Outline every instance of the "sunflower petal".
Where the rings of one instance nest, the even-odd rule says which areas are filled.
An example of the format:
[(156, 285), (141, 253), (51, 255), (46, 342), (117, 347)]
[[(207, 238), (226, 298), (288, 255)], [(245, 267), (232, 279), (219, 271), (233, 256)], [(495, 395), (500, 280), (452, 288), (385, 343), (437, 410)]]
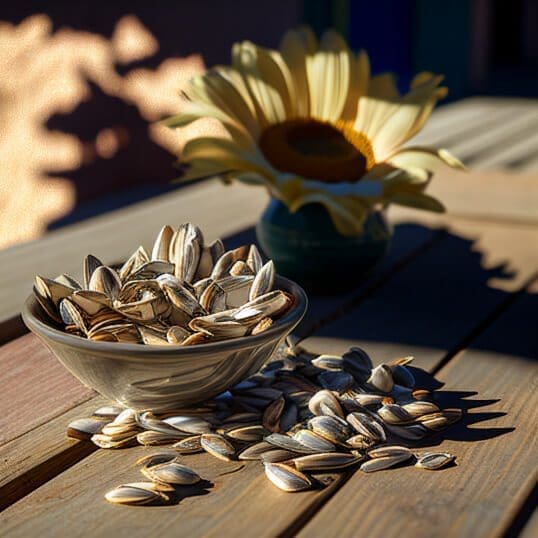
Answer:
[(234, 141), (220, 138), (203, 137), (191, 140), (185, 145), (182, 155), (182, 160), (187, 163), (193, 163), (199, 166), (212, 162), (217, 166), (221, 166), (224, 169), (251, 172), (255, 172), (265, 177), (270, 180), (274, 180), (274, 172), (271, 166), (258, 151), (246, 150), (237, 145)]
[(400, 95), (398, 91), (394, 74), (390, 73), (382, 73), (382, 74), (374, 76), (370, 81), (368, 88), (368, 95), (379, 99), (391, 101), (399, 99)]
[(306, 59), (307, 55), (314, 54), (317, 49), (317, 44), (316, 39), (311, 30), (307, 27), (297, 30), (289, 30), (283, 37), (279, 47), (282, 58), (288, 67), (294, 84), (296, 94), (295, 111), (298, 116), (305, 117), (309, 115), (309, 105), (310, 101), (308, 84), (306, 72)]
[(265, 70), (271, 69), (271, 80), (265, 80), (258, 62), (263, 65), (263, 60), (267, 59), (268, 55), (264, 55), (263, 50), (257, 47), (252, 43), (247, 41), (242, 43), (236, 43), (232, 50), (232, 58), (234, 67), (242, 73), (255, 103), (265, 119), (265, 125), (270, 125), (284, 121), (287, 117), (284, 99), (275, 85), (279, 86), (275, 69), (278, 70), (273, 61), (264, 63)]
[(338, 232), (346, 236), (351, 236), (361, 234), (367, 211), (365, 206), (360, 213), (349, 209), (343, 204), (335, 200), (325, 193), (309, 193), (295, 200), (293, 205), (289, 207), (291, 212), (295, 212), (302, 206), (313, 203), (318, 203), (324, 206), (327, 210)]
[(441, 202), (434, 198), (423, 193), (400, 193), (402, 192), (391, 195), (388, 199), (389, 202), (399, 205), (413, 208), (420, 209), (441, 213), (445, 211), (445, 208)]
[(401, 168), (415, 167), (424, 169), (434, 173), (442, 164), (458, 169), (466, 170), (466, 166), (446, 149), (439, 149), (415, 146), (400, 149), (387, 159), (387, 162)]
[(348, 97), (351, 74), (352, 55), (344, 39), (334, 31), (329, 30), (323, 34), (319, 51), (314, 55), (306, 58), (306, 67), (310, 98), (310, 112), (314, 117), (324, 120), (335, 121), (340, 118)]
[(357, 56), (352, 62), (351, 71), (351, 78), (347, 100), (341, 115), (342, 119), (350, 121), (355, 121), (357, 116), (358, 104), (360, 97), (367, 94), (370, 75), (370, 64), (368, 54), (362, 49)]

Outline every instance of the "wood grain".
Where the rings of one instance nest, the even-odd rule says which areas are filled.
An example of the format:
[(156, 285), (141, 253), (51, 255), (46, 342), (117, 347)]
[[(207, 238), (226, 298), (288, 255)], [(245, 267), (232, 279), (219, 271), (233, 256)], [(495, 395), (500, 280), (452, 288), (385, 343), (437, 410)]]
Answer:
[[(342, 494), (336, 491), (342, 478), (328, 489), (299, 495), (287, 495), (275, 489), (265, 478), (259, 465), (250, 463), (241, 469), (215, 462), (205, 456), (187, 457), (184, 461), (197, 469), (213, 484), (209, 496), (196, 488), (176, 506), (143, 510), (110, 506), (103, 501), (102, 494), (112, 486), (139, 476), (131, 464), (140, 453), (151, 452), (140, 447), (121, 451), (101, 451), (94, 453), (51, 480), (3, 512), (0, 521), (11, 536), (23, 536), (29, 532), (52, 534), (57, 531), (59, 519), (70, 529), (80, 528), (103, 535), (123, 534), (133, 536), (147, 534), (151, 529), (163, 536), (174, 535), (180, 526), (182, 533), (193, 535), (249, 535), (272, 536), (289, 533), (301, 525), (333, 494), (330, 504)], [(409, 345), (405, 338), (410, 330), (422, 338), (421, 328), (428, 334), (433, 328), (442, 334), (447, 333), (444, 349), (439, 342), (427, 352), (422, 347), (417, 354), (417, 365), (433, 370), (452, 344), (465, 337), (474, 320), (497, 308), (499, 304), (498, 298), (473, 294), (477, 283), (464, 265), (462, 274), (441, 270), (459, 245), (458, 241), (451, 246), (447, 238), (409, 264), (401, 273), (409, 272), (403, 279), (397, 274), (369, 300), (353, 312), (357, 320), (363, 320), (353, 330), (361, 334), (362, 326), (373, 312), (379, 312), (375, 326), (397, 327), (392, 344), (377, 344), (374, 355), (377, 361), (408, 353)], [(434, 295), (428, 304), (417, 302), (416, 285), (429, 273), (431, 281), (422, 293)], [(325, 527), (313, 527), (311, 533), (328, 528), (333, 533), (334, 522), (327, 522)], [(446, 390), (459, 388), (457, 380), (442, 380), (447, 382)], [(456, 310), (462, 319), (453, 320), (445, 311)], [(325, 340), (333, 344), (340, 339), (336, 331)], [(416, 497), (417, 510), (422, 510), (427, 500)], [(342, 496), (338, 506), (349, 504), (350, 493)], [(414, 308), (420, 313), (415, 324), (405, 318), (413, 316)], [(440, 275), (451, 279), (441, 285)], [(453, 292), (457, 283), (462, 288), (460, 293)], [(473, 379), (464, 388), (473, 388), (475, 383)], [(488, 389), (478, 395), (489, 398)], [(494, 370), (493, 376), (498, 382), (499, 372)], [(363, 528), (357, 522), (352, 531)], [(463, 275), (471, 281), (465, 286)], [(353, 502), (348, 509), (358, 510)], [(100, 513), (98, 520), (91, 516)], [(385, 288), (393, 291), (384, 294)], [(480, 371), (485, 365), (480, 361)], [(239, 469), (229, 474), (222, 473)]]
[(47, 422), (71, 408), (93, 397), (95, 393), (90, 389), (84, 386), (66, 370), (46, 347), (34, 335), (28, 334), (0, 347), (0, 410), (0, 445)]
[(0, 447), (0, 510), (12, 504), (50, 479), (68, 468), (97, 449), (93, 444), (79, 442), (66, 437), (66, 427), (73, 420), (82, 416), (90, 416), (93, 411), (107, 401), (101, 397), (95, 397), (52, 419), (28, 433)]
[[(452, 452), (457, 455), (458, 466), (436, 472), (421, 471), (410, 467), (367, 475), (356, 473), (303, 529), (299, 536), (317, 536), (320, 529), (331, 529), (331, 533), (343, 537), (361, 535), (376, 537), (408, 536), (425, 537), (435, 536), (482, 537), (501, 536), (536, 483), (536, 442), (538, 419), (538, 373), (531, 357), (537, 357), (537, 336), (535, 318), (529, 319), (535, 312), (535, 301), (529, 296), (524, 296), (466, 350), (439, 372), (438, 378), (444, 385), (443, 404), (465, 406), (468, 412), (462, 423), (446, 434), (446, 438), (435, 449)], [(518, 342), (520, 352), (526, 350), (523, 355), (484, 351), (500, 340)]]

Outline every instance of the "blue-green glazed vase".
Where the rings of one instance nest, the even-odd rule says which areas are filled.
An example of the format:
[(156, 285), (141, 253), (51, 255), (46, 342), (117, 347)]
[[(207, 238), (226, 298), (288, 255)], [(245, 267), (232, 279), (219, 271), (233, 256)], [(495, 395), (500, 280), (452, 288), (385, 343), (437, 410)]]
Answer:
[(278, 200), (272, 199), (266, 208), (257, 225), (256, 230), (257, 239), (265, 254), (274, 261), (278, 273), (298, 282), (310, 292), (323, 293), (333, 293), (357, 287), (362, 279), (384, 258), (388, 250), (392, 235), (392, 229), (382, 211), (372, 212), (365, 221), (363, 233), (357, 236), (350, 237), (341, 235), (336, 229), (326, 209), (320, 204), (310, 204), (303, 206), (295, 213), (290, 213), (287, 207)]

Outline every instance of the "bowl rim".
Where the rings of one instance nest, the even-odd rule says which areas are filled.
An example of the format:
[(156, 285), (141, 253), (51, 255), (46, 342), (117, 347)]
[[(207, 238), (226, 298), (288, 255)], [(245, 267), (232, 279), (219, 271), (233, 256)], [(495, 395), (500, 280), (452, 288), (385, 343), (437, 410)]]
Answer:
[[(290, 326), (294, 327), (301, 321), (305, 314), (308, 306), (308, 298), (303, 288), (293, 281), (277, 274), (276, 282), (295, 297), (296, 302), (293, 308), (280, 318), (268, 329), (259, 334), (239, 337), (202, 344), (184, 346), (171, 344), (170, 345), (130, 344), (126, 343), (94, 341), (64, 332), (49, 325), (35, 316), (32, 311), (33, 307), (38, 304), (33, 294), (29, 295), (24, 304), (21, 313), (23, 321), (32, 332), (70, 347), (87, 350), (96, 353), (126, 353), (137, 356), (149, 354), (167, 356), (171, 353), (180, 356), (199, 352), (203, 353), (248, 347), (252, 347), (281, 333), (284, 328)], [(122, 359), (121, 355), (115, 358)]]

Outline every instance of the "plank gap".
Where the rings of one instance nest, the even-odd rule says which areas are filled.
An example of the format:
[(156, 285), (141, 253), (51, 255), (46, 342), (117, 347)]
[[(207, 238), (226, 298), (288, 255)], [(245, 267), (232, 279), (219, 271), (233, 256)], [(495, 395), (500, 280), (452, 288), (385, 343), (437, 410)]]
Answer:
[(29, 469), (15, 479), (0, 487), (0, 511), (4, 510), (33, 491), (96, 451), (98, 447), (89, 442), (77, 442), (63, 451), (59, 452), (49, 459)]

